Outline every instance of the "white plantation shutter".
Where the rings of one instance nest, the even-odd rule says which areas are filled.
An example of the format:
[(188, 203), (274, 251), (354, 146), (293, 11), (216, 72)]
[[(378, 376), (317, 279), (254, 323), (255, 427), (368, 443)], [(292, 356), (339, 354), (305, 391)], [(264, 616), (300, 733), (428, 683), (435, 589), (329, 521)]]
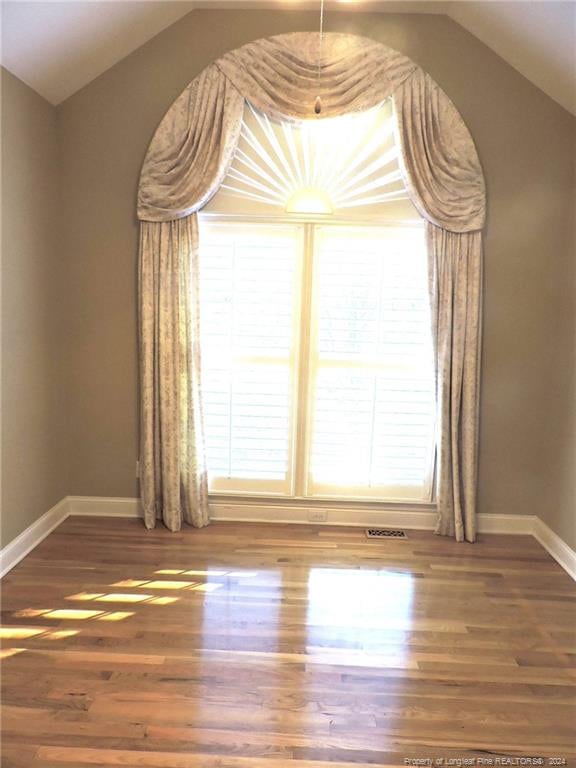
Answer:
[(210, 487), (211, 492), (420, 502), (431, 500), (434, 459), (435, 402), (424, 233), (421, 226), (292, 225), (281, 222), (268, 224), (202, 221), (201, 241), (201, 317), (203, 392)]
[(349, 228), (351, 227), (316, 227), (314, 285), (311, 312), (312, 323), (310, 355), (308, 494), (314, 495), (345, 496), (422, 501), (431, 499), (434, 452), (434, 383), (427, 287), (427, 264), (423, 229), (419, 227)]
[(293, 392), (295, 387), (296, 339), (295, 327), (297, 316), (302, 235), (302, 227), (285, 225), (265, 226), (260, 225), (202, 223), (200, 272), (202, 368), (206, 440), (211, 491), (222, 491), (286, 493), (290, 492), (292, 475)]

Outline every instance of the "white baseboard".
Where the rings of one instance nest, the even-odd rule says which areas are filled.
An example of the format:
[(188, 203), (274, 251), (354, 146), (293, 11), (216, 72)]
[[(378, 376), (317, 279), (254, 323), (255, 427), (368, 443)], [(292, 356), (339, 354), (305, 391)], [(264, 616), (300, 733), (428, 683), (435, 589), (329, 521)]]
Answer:
[[(359, 505), (341, 506), (331, 506), (327, 503), (320, 506), (305, 505), (291, 506), (289, 504), (218, 500), (210, 503), (211, 520), (223, 521), (281, 523), (368, 527), (373, 526), (428, 530), (433, 530), (437, 516), (432, 510), (404, 509), (381, 509)], [(6, 573), (68, 516), (94, 516), (140, 518), (142, 514), (140, 502), (137, 498), (68, 496), (56, 505), (3, 549), (0, 553), (0, 576)], [(576, 553), (538, 517), (534, 515), (480, 514), (478, 518), (478, 531), (482, 533), (533, 535), (548, 552), (572, 578), (576, 581)], [(318, 510), (326, 511), (326, 520), (317, 519)]]
[(538, 518), (533, 515), (492, 514), (482, 513), (477, 515), (477, 529), (479, 533), (513, 534), (516, 535), (530, 535), (533, 531), (534, 523)]
[[(364, 505), (330, 506), (330, 502), (307, 506), (302, 504), (294, 506), (279, 502), (265, 503), (257, 501), (220, 500), (210, 503), (211, 520), (220, 521), (257, 522), (289, 524), (320, 524), (353, 527), (379, 526), (426, 530), (433, 530), (436, 522), (436, 513), (430, 509), (420, 510), (414, 507), (410, 509), (376, 508)], [(114, 516), (136, 518), (143, 515), (137, 498), (87, 497), (68, 497), (69, 513), (75, 515)], [(480, 533), (493, 533), (527, 535), (532, 533), (536, 516), (528, 515), (480, 514), (478, 518), (478, 529)], [(321, 510), (326, 512), (326, 520), (317, 519), (316, 513)]]
[(576, 581), (576, 552), (545, 523), (539, 517), (535, 517), (535, 522), (532, 534), (538, 541), (567, 573)]
[(62, 522), (67, 518), (69, 513), (67, 500), (65, 497), (33, 523), (8, 544), (0, 550), (0, 578), (9, 571), (43, 540)]
[(139, 499), (127, 497), (97, 497), (75, 496), (67, 496), (69, 515), (76, 516), (90, 516), (123, 517), (135, 518), (142, 517), (142, 513)]

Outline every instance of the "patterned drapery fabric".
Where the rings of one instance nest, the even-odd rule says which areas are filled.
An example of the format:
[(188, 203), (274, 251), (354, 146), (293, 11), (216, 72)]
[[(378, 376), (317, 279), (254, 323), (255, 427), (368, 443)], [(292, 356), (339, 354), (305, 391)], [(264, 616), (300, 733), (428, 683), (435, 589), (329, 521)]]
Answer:
[(432, 327), (435, 352), (437, 407), (437, 495), (438, 517), (436, 533), (453, 536), (459, 541), (475, 541), (476, 532), (477, 443), (480, 360), (482, 273), (482, 232), (453, 233), (428, 223), (427, 229)]
[(314, 117), (314, 101), (319, 93), (323, 104), (321, 119), (371, 108), (388, 98), (393, 100), (404, 179), (413, 203), (429, 224), (430, 283), (436, 353), (439, 424), (437, 489), (439, 522), (436, 532), (472, 542), (475, 538), (480, 292), (485, 196), (484, 180), (474, 143), (458, 111), (437, 84), (409, 58), (374, 41), (356, 36), (327, 33), (321, 46), (318, 33), (295, 33), (254, 41), (221, 57), (194, 79), (168, 110), (151, 141), (142, 169), (138, 195), (138, 216), (141, 222), (140, 268), (141, 444), (141, 494), (148, 527), (160, 516), (168, 527), (177, 531), (182, 519), (198, 527), (208, 521), (200, 383), (200, 353), (195, 329), (198, 323), (197, 280), (198, 233), (196, 215), (223, 183), (237, 146), (245, 101), (274, 118), (293, 121)]
[(223, 181), (233, 157), (241, 130), (244, 98), (214, 63), (204, 70), (184, 91), (176, 100), (159, 126), (149, 147), (141, 174), (138, 195), (138, 218), (143, 221), (170, 221), (188, 216), (202, 208), (216, 192)]
[(182, 520), (196, 527), (208, 524), (208, 499), (200, 384), (200, 364), (198, 286), (198, 229), (197, 214), (170, 222), (141, 222), (140, 238), (139, 285), (140, 362), (141, 406), (140, 423), (140, 486), (145, 525), (153, 528), (159, 516), (172, 531), (180, 530)]
[(397, 137), (400, 148), (400, 160), (406, 185), (412, 201), (424, 219), (437, 226), (453, 233), (479, 231), (483, 228), (485, 216), (485, 193), (484, 178), (474, 144), (467, 128), (453, 104), (430, 77), (421, 70), (417, 70), (393, 93), (393, 101)]

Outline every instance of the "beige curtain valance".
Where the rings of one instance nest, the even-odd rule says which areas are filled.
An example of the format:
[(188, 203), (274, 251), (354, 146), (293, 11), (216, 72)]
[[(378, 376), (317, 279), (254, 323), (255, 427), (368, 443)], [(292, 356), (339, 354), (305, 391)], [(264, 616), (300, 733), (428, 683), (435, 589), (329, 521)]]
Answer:
[[(372, 40), (344, 34), (329, 34), (324, 37), (321, 52), (319, 35), (312, 33), (294, 33), (255, 41), (225, 55), (214, 63), (226, 77), (255, 108), (277, 119), (288, 120), (310, 119), (314, 117), (313, 107), (316, 96), (320, 94), (323, 102), (322, 117), (329, 117), (372, 108), (391, 96), (394, 91), (417, 67), (412, 61), (403, 55)], [(318, 74), (319, 59), (321, 63), (319, 79)]]
[(392, 96), (396, 115), (406, 183), (417, 209), (431, 223), (454, 232), (479, 231), (484, 223), (485, 201), (484, 180), (474, 143), (460, 115), (444, 92), (410, 58), (374, 41), (356, 36), (331, 33), (324, 36), (321, 60), (321, 75), (318, 81), (319, 34), (313, 33), (294, 33), (256, 41), (228, 53), (206, 68), (172, 104), (153, 137), (142, 169), (138, 199), (138, 218), (143, 221), (167, 221), (182, 218), (201, 209), (220, 187), (237, 147), (245, 101), (274, 118), (293, 120), (313, 118), (314, 99), (319, 92), (323, 102), (322, 118), (369, 109)]
[(152, 140), (143, 163), (138, 194), (138, 216), (141, 221), (139, 280), (141, 405), (140, 412), (140, 486), (146, 526), (153, 527), (160, 516), (171, 530), (178, 530), (183, 520), (198, 527), (208, 524), (207, 479), (203, 432), (200, 375), (198, 272), (199, 235), (196, 213), (211, 199), (225, 178), (237, 147), (246, 101), (273, 118), (288, 120), (314, 119), (314, 101), (319, 93), (323, 102), (322, 118), (368, 109), (392, 98), (404, 181), (413, 203), (427, 221), (432, 325), (436, 358), (438, 433), (437, 440), (437, 475), (438, 533), (474, 542), (476, 531), (475, 523), (482, 259), (482, 231), (485, 215), (484, 179), (474, 143), (458, 111), (437, 84), (409, 58), (374, 41), (352, 35), (326, 34), (321, 48), (318, 33), (295, 33), (254, 41), (221, 57), (195, 78), (167, 111)]

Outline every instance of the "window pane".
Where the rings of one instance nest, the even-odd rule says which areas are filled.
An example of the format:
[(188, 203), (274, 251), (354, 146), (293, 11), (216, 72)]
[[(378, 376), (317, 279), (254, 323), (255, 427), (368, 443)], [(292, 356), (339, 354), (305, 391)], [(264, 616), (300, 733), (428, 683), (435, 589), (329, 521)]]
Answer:
[(423, 230), (419, 228), (368, 228), (320, 227), (316, 232), (315, 271), (312, 311), (310, 424), (312, 428), (308, 490), (313, 494), (425, 500), (430, 497), (433, 464), (434, 401), (432, 356), (427, 287), (427, 269)]
[(211, 490), (288, 492), (291, 478), (292, 415), (291, 410), (295, 363), (295, 321), (299, 287), (299, 267), (301, 235), (299, 227), (203, 223), (201, 235), (201, 333), (204, 406), (208, 463)]
[(206, 443), (209, 470), (212, 477), (285, 479), (288, 467), (290, 416), (289, 410), (291, 373), (289, 366), (272, 366), (256, 365), (252, 367), (239, 365), (224, 369), (207, 369), (203, 377), (206, 430)]

